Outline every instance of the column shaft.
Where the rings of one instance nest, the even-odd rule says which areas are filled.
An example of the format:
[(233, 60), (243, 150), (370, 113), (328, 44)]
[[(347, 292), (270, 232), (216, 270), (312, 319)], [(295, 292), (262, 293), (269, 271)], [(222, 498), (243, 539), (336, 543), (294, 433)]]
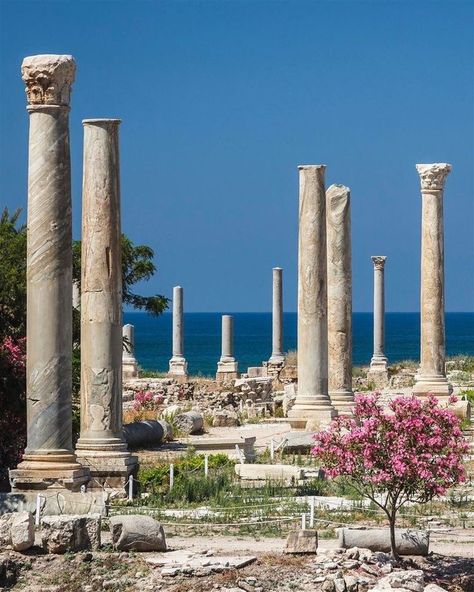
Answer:
[(273, 269), (272, 300), (272, 354), (269, 362), (272, 364), (284, 364), (283, 341), (283, 280), (282, 276), (283, 270), (277, 267)]
[(173, 318), (172, 316), (173, 329), (172, 338), (173, 336), (172, 351), (173, 355), (169, 363), (169, 374), (177, 376), (187, 376), (187, 363), (184, 357), (184, 342), (183, 319), (183, 288), (179, 286), (175, 286), (173, 290)]
[(387, 372), (387, 359), (384, 352), (385, 346), (385, 301), (384, 278), (384, 272), (386, 260), (386, 256), (373, 256), (372, 260), (374, 264), (374, 297), (373, 320), (373, 354), (370, 366), (370, 371), (381, 372)]
[(414, 390), (416, 394), (422, 396), (430, 393), (440, 396), (448, 396), (452, 391), (452, 386), (448, 383), (445, 373), (445, 325), (444, 278), (444, 233), (443, 210), (443, 191), (446, 178), (452, 167), (444, 162), (427, 165), (416, 165), (421, 179), (422, 207), (421, 281), (421, 341), (420, 366)]
[(332, 403), (339, 412), (349, 412), (352, 406), (354, 398), (352, 388), (352, 280), (351, 255), (350, 189), (341, 185), (333, 185), (326, 190), (328, 284), (328, 345), (329, 393)]
[(320, 417), (321, 421), (330, 419), (335, 413), (328, 395), (328, 353), (327, 330), (327, 284), (326, 219), (324, 176), (325, 165), (307, 165), (299, 167), (300, 179), (298, 289), (298, 391), (294, 406), (288, 416), (303, 419)]
[(125, 324), (122, 329), (123, 344), (122, 357), (122, 377), (124, 381), (138, 376), (138, 367), (134, 352), (135, 341), (134, 338), (134, 326), (130, 324)]
[(219, 382), (224, 382), (238, 377), (238, 364), (234, 357), (234, 349), (233, 344), (234, 334), (233, 317), (230, 315), (222, 315), (222, 333), (221, 356), (218, 365), (216, 380)]

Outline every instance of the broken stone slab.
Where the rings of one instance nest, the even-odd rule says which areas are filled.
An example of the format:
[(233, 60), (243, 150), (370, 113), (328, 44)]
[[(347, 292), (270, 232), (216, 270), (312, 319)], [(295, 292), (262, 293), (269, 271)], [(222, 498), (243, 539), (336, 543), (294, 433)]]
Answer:
[(203, 414), (197, 411), (193, 410), (178, 414), (174, 418), (174, 424), (183, 434), (187, 435), (194, 434), (202, 432), (204, 425), (204, 419)]
[(315, 446), (314, 436), (314, 432), (288, 432), (284, 437), (286, 441), (284, 445), (284, 451), (291, 453), (303, 452), (307, 452)]
[(49, 553), (60, 554), (84, 550), (99, 549), (101, 542), (101, 518), (100, 514), (90, 514), (86, 516), (74, 515), (46, 516), (41, 519), (41, 537), (43, 549)]
[(228, 438), (212, 437), (191, 437), (179, 440), (180, 442), (191, 446), (199, 453), (206, 452), (225, 452), (232, 458), (236, 458), (236, 446), (239, 446), (239, 449), (243, 451), (246, 460), (252, 462), (255, 458), (255, 448), (256, 436)]
[(112, 536), (112, 542), (115, 549), (123, 551), (167, 551), (164, 529), (160, 523), (150, 516), (138, 515), (119, 515), (110, 517), (110, 528)]
[(4, 514), (0, 516), (0, 550), (10, 548), (16, 551), (24, 551), (32, 547), (34, 543), (34, 521), (32, 513), (25, 511), (19, 512), (12, 512)]
[(285, 553), (290, 554), (316, 554), (318, 545), (317, 531), (313, 530), (299, 529), (301, 530), (290, 531), (286, 541)]
[(397, 591), (424, 592), (424, 574), (422, 570), (406, 570), (402, 571), (395, 571), (385, 576), (378, 581), (375, 587), (371, 589), (371, 592), (393, 592)]
[(304, 476), (304, 470), (298, 466), (279, 464), (235, 464), (235, 473), (243, 480), (269, 480), (289, 482), (301, 480)]
[(154, 446), (162, 444), (164, 440), (169, 439), (169, 434), (172, 433), (172, 429), (169, 423), (164, 420), (154, 421), (156, 420), (146, 420), (123, 425), (123, 434), (126, 441), (130, 448), (137, 448), (150, 446)]

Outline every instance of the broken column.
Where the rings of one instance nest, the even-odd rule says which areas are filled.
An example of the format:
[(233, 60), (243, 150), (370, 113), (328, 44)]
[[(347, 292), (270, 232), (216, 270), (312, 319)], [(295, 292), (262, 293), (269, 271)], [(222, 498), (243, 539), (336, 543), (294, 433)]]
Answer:
[(173, 355), (169, 362), (169, 375), (177, 378), (184, 379), (187, 377), (187, 362), (184, 356), (184, 342), (183, 319), (183, 289), (180, 285), (173, 288), (173, 340), (172, 344), (173, 350)]
[(222, 348), (216, 376), (216, 381), (222, 383), (238, 378), (238, 364), (234, 357), (233, 338), (233, 317), (230, 315), (222, 315)]
[(65, 488), (76, 492), (90, 479), (89, 470), (78, 463), (72, 449), (72, 244), (69, 130), (70, 91), (75, 75), (75, 62), (71, 55), (37, 55), (23, 59), (22, 76), (26, 86), (30, 124), (29, 138), (27, 264), (27, 448), (17, 469), (9, 471), (13, 492), (43, 489)]
[(84, 149), (81, 271), (81, 430), (75, 453), (82, 464), (89, 467), (93, 480), (92, 485), (105, 484), (114, 487), (124, 486), (136, 466), (137, 459), (131, 456), (122, 435), (122, 280), (120, 202), (119, 147), (119, 119), (84, 119)]
[(337, 414), (328, 396), (327, 289), (326, 214), (326, 202), (324, 181), (325, 165), (304, 165), (298, 167), (300, 179), (298, 275), (298, 337), (297, 341), (298, 389), (294, 405), (288, 414), (290, 418), (302, 421), (311, 420), (311, 425), (325, 426)]
[(374, 348), (369, 370), (367, 376), (369, 384), (372, 388), (385, 388), (388, 384), (388, 362), (384, 352), (385, 342), (385, 307), (384, 284), (384, 271), (386, 260), (386, 256), (371, 256), (374, 266), (374, 295), (373, 318), (373, 338)]
[(352, 283), (350, 189), (342, 185), (331, 185), (326, 192), (328, 287), (328, 356), (329, 396), (334, 407), (341, 413), (350, 413), (354, 400), (354, 395), (352, 389)]
[(137, 361), (134, 355), (134, 326), (130, 324), (123, 325), (122, 334), (123, 339), (122, 362), (122, 374), (123, 380), (126, 380), (138, 377), (138, 366)]
[(446, 178), (451, 170), (451, 165), (446, 163), (416, 164), (421, 182), (422, 204), (421, 284), (421, 341), (420, 364), (413, 392), (418, 396), (424, 396), (430, 393), (440, 397), (448, 397), (452, 391), (452, 387), (447, 380), (445, 370), (445, 315), (444, 288), (444, 233), (443, 210), (443, 194)]

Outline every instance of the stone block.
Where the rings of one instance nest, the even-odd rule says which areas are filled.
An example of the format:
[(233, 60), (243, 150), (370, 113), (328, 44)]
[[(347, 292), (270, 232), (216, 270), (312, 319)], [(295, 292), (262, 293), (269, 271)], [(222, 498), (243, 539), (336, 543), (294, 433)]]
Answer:
[(14, 551), (23, 551), (28, 549), (34, 545), (35, 535), (34, 517), (30, 512), (24, 511), (22, 512), (14, 513), (10, 525), (11, 544)]
[[(390, 537), (390, 533), (388, 528), (384, 529), (368, 529), (346, 528), (339, 528), (339, 548), (346, 548), (358, 547), (386, 553), (391, 552)], [(429, 532), (422, 530), (396, 529), (396, 542), (397, 550), (400, 555), (419, 555), (424, 556), (428, 554), (429, 550)]]
[(176, 426), (183, 434), (187, 435), (194, 434), (202, 432), (204, 425), (204, 419), (202, 413), (193, 410), (188, 412), (180, 413), (174, 417), (174, 422)]
[(243, 480), (265, 480), (282, 481), (290, 483), (294, 481), (298, 481), (304, 477), (304, 472), (302, 468), (293, 465), (277, 464), (235, 464), (235, 473)]
[(59, 554), (84, 550), (96, 549), (100, 548), (101, 518), (99, 514), (90, 514), (85, 516), (73, 515), (45, 516), (41, 521), (41, 535), (42, 545), (45, 551), (49, 553)]
[(285, 553), (292, 554), (316, 554), (318, 545), (317, 531), (313, 530), (308, 530), (303, 530), (291, 531), (288, 535), (286, 542)]
[(113, 545), (116, 550), (127, 551), (166, 551), (167, 549), (164, 530), (160, 523), (150, 516), (136, 515), (119, 515), (110, 518), (110, 526)]

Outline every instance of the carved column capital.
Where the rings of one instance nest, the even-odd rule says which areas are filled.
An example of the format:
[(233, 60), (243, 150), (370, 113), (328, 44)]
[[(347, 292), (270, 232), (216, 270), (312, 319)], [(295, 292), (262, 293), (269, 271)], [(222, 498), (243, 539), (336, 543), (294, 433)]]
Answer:
[(444, 163), (435, 163), (431, 164), (417, 164), (416, 168), (420, 176), (422, 193), (424, 191), (434, 191), (432, 190), (442, 191), (444, 188), (445, 181), (452, 168), (450, 164)]
[(377, 270), (383, 270), (384, 268), (387, 257), (385, 256), (372, 256), (371, 258), (374, 264), (374, 268)]
[(22, 78), (26, 85), (27, 100), (29, 105), (46, 105), (69, 106), (70, 98), (71, 86), (75, 78), (76, 65), (73, 57), (69, 55), (37, 55), (24, 58), (21, 68)]

